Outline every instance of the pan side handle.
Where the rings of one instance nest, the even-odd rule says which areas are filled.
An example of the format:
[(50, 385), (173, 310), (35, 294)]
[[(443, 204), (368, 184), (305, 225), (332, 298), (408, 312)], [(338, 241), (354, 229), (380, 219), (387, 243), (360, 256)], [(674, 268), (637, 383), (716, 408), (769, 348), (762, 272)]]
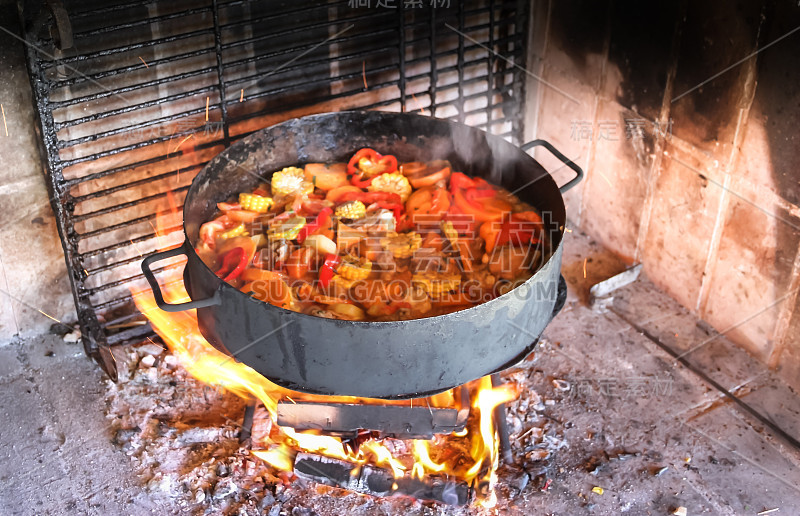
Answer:
[(143, 273), (151, 288), (157, 305), (162, 310), (169, 312), (176, 312), (219, 304), (219, 293), (217, 292), (210, 298), (174, 304), (165, 302), (159, 283), (151, 269), (151, 265), (156, 262), (176, 256), (185, 255), (185, 244), (180, 246), (166, 251), (158, 252), (145, 258), (141, 265)]
[(584, 174), (583, 170), (576, 164), (565, 156), (548, 142), (540, 139), (526, 143), (521, 146), (522, 150), (527, 151), (532, 148), (539, 146), (543, 147), (546, 149), (568, 167), (575, 171), (576, 175), (574, 178), (559, 188), (559, 189), (562, 194), (577, 184), (583, 178)]

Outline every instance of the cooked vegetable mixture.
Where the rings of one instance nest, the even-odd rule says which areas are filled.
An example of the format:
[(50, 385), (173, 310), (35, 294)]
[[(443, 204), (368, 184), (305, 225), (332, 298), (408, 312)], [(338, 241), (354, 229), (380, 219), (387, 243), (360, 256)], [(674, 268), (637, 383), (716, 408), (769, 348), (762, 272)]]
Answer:
[(463, 309), (504, 294), (529, 278), (546, 259), (541, 215), (507, 191), (484, 180), (456, 172), (447, 161), (397, 163), (397, 158), (366, 148), (355, 153), (348, 163), (310, 163), (302, 167), (288, 167), (274, 173), (269, 182), (218, 205), (218, 216), (201, 226), (196, 252), (220, 278), (253, 297), (276, 306), (321, 317), (350, 320), (382, 321), (427, 317)]

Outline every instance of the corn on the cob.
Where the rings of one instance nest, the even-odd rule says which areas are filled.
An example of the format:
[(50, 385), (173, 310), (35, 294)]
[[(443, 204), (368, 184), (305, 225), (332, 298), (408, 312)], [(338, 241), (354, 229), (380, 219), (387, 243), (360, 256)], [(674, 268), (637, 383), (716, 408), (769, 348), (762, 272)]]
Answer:
[(431, 273), (420, 273), (412, 275), (412, 284), (418, 286), (428, 293), (435, 296), (458, 289), (460, 285), (461, 281), (460, 275), (452, 274), (429, 272)]
[(346, 278), (336, 273), (331, 280), (330, 285), (335, 285), (333, 286), (339, 287), (344, 290), (347, 290), (351, 288), (355, 282), (355, 280), (346, 279)]
[(360, 259), (351, 255), (349, 255), (342, 258), (342, 260), (337, 270), (338, 274), (349, 280), (359, 280), (366, 279), (371, 272), (372, 266), (372, 262), (366, 259)]
[(274, 173), (271, 180), (271, 186), (273, 194), (278, 195), (288, 195), (299, 191), (301, 193), (312, 193), (314, 189), (313, 183), (305, 180), (304, 171), (302, 168), (292, 167), (287, 167), (279, 171)]
[(336, 208), (335, 215), (340, 218), (345, 219), (354, 220), (359, 219), (364, 217), (366, 213), (366, 207), (363, 202), (356, 200), (346, 202)]
[(381, 238), (380, 243), (383, 248), (391, 252), (395, 258), (408, 258), (412, 256), (415, 251), (421, 247), (422, 238), (417, 232), (409, 232), (411, 233), (391, 234), (387, 237)]
[(243, 210), (253, 211), (259, 213), (267, 213), (274, 204), (272, 198), (254, 194), (240, 193), (239, 196), (239, 202)]
[(370, 192), (378, 191), (385, 192), (395, 193), (399, 195), (402, 202), (406, 201), (412, 192), (412, 188), (407, 178), (399, 171), (380, 175), (374, 178), (368, 188)]
[(289, 219), (274, 223), (270, 226), (267, 232), (267, 237), (271, 240), (281, 239), (292, 240), (296, 238), (302, 228), (306, 223), (306, 218), (299, 216), (294, 216)]
[(244, 224), (239, 224), (239, 225), (227, 231), (220, 234), (220, 238), (227, 239), (239, 236), (244, 236), (248, 234), (245, 228)]

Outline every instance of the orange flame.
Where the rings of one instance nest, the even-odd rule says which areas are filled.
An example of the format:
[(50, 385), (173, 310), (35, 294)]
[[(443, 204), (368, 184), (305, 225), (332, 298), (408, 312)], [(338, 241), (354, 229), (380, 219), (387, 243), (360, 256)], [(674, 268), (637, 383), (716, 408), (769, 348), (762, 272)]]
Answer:
[[(195, 310), (171, 313), (162, 311), (157, 307), (151, 289), (132, 290), (135, 304), (187, 372), (203, 383), (225, 389), (246, 399), (256, 398), (262, 402), (274, 423), (267, 442), (253, 443), (263, 449), (253, 450), (252, 454), (279, 470), (292, 471), (294, 458), (298, 451), (313, 453), (362, 465), (367, 463), (390, 469), (397, 479), (409, 475), (419, 479), (434, 473), (489, 487), (480, 491), (489, 494), (481, 500), (482, 504), (492, 506), (494, 498), (491, 488), (498, 459), (498, 448), (492, 412), (500, 404), (514, 399), (518, 393), (514, 386), (509, 385), (493, 388), (489, 376), (468, 384), (472, 402), (470, 416), (465, 431), (435, 438), (435, 446), (431, 447), (432, 441), (412, 440), (411, 456), (396, 457), (381, 440), (368, 440), (354, 452), (345, 447), (340, 438), (313, 432), (307, 432), (277, 425), (277, 407), (280, 399), (352, 403), (386, 403), (413, 406), (413, 401), (368, 399), (345, 396), (317, 396), (291, 391), (274, 384), (248, 366), (233, 359), (210, 345), (200, 333)], [(156, 236), (160, 249), (167, 240), (167, 234), (179, 226), (180, 213), (172, 193), (167, 195), (168, 209), (157, 216)], [(183, 286), (181, 269), (169, 268), (160, 280), (166, 302), (179, 303), (190, 299)], [(430, 407), (453, 407), (456, 398), (452, 390), (425, 399)]]

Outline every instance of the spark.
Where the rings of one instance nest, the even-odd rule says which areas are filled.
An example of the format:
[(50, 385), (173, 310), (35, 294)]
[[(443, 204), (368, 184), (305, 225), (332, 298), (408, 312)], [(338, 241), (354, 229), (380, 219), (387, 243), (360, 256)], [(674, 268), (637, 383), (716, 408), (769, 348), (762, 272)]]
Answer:
[(63, 322), (52, 316), (37, 308), (36, 310), (43, 315), (48, 318), (58, 323), (66, 326)]
[(207, 95), (206, 102), (205, 121), (208, 122), (209, 120), (209, 105), (210, 99)]
[(7, 127), (6, 118), (5, 114), (4, 107), (1, 103), (0, 106), (0, 110), (2, 110), (2, 114), (5, 131), (6, 136), (10, 136), (9, 135)]
[(598, 170), (597, 169), (598, 174), (607, 182), (609, 186), (613, 188), (613, 184), (611, 182), (608, 178), (608, 177)]
[(296, 403), (291, 397), (287, 395), (286, 397), (288, 400), (294, 404), (296, 404)]
[(143, 326), (147, 324), (147, 321), (129, 321), (131, 322), (110, 325), (105, 328), (110, 329), (117, 329), (134, 327), (139, 326)]
[(416, 104), (420, 106), (420, 113), (424, 115), (425, 114), (424, 110), (421, 106), (421, 104), (419, 100), (416, 97), (414, 93), (411, 93), (412, 97), (416, 103)]
[(42, 310), (32, 305), (13, 295), (9, 292), (0, 288), (0, 291), (12, 299), (30, 308), (35, 310), (46, 317), (54, 321), (71, 330), (73, 328), (54, 317), (48, 314)]
[(149, 66), (141, 56), (138, 56), (138, 57), (145, 66), (147, 68), (149, 68)]
[(135, 247), (137, 252), (139, 253), (140, 257), (143, 257), (143, 254), (137, 244), (131, 239), (129, 239), (129, 240), (134, 247)]
[(588, 258), (585, 258), (583, 264), (583, 277), (585, 280), (587, 276), (586, 267)]
[(362, 61), (362, 76), (364, 84), (364, 89), (367, 90), (368, 88), (366, 77), (365, 68), (365, 61)]
[(242, 102), (243, 100), (243, 87), (240, 91), (240, 98), (239, 102)]
[(193, 134), (190, 134), (181, 141), (175, 148), (172, 152), (176, 152), (181, 146), (181, 145), (189, 139), (193, 137)]

